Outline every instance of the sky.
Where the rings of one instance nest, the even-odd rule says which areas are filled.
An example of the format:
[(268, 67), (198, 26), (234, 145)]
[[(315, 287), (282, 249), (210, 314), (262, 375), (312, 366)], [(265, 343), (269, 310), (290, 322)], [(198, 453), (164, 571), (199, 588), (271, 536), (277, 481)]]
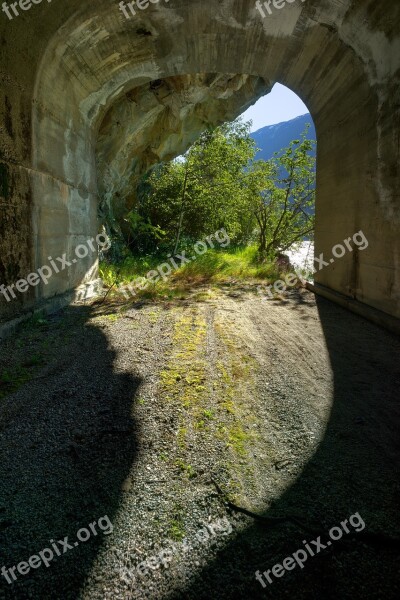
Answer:
[(255, 131), (263, 127), (290, 120), (298, 116), (303, 115), (309, 112), (306, 106), (295, 93), (281, 84), (277, 83), (269, 94), (262, 98), (245, 112), (242, 115), (244, 121), (253, 120), (253, 125), (250, 132)]

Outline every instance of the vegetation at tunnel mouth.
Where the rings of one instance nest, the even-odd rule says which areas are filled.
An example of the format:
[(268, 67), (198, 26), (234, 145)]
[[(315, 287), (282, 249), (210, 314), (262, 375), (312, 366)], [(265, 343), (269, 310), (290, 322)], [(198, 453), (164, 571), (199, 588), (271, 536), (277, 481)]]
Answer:
[[(240, 118), (235, 121), (204, 132), (183, 156), (168, 163), (155, 165), (141, 179), (137, 187), (135, 207), (126, 215), (124, 228), (120, 228), (110, 213), (103, 224), (112, 242), (111, 250), (102, 256), (100, 275), (112, 295), (120, 287), (155, 271), (159, 265), (168, 261), (174, 265), (169, 276), (158, 278), (139, 292), (140, 296), (150, 298), (171, 298), (185, 294), (189, 287), (204, 284), (216, 286), (234, 281), (261, 281), (267, 284), (277, 280), (289, 265), (284, 253), (298, 243), (313, 239), (315, 194), (315, 141), (308, 138), (308, 125), (301, 136), (268, 160), (257, 159), (260, 151), (250, 133), (251, 122), (244, 123)], [(225, 231), (227, 242), (220, 245), (213, 237), (214, 232)], [(185, 261), (176, 260), (177, 256), (190, 257)]]

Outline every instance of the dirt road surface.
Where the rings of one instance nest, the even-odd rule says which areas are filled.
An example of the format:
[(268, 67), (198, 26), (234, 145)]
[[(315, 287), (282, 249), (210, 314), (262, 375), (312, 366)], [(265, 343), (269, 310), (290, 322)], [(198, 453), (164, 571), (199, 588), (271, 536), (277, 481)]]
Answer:
[[(286, 300), (265, 301), (250, 290), (228, 287), (217, 294), (206, 290), (182, 302), (71, 307), (60, 314), (25, 324), (12, 339), (2, 343), (0, 362), (0, 566), (13, 567), (68, 536), (70, 548), (49, 562), (10, 579), (0, 576), (0, 599), (136, 599), (371, 598), (398, 598), (399, 505), (399, 427), (400, 339), (306, 291), (294, 290)], [(267, 571), (314, 539), (329, 540), (328, 531), (357, 512), (366, 526), (362, 531), (351, 530), (303, 563), (261, 585), (254, 573)], [(113, 528), (90, 532), (88, 541), (78, 541), (77, 531), (106, 516)], [(233, 505), (269, 519), (254, 518), (236, 510)]]

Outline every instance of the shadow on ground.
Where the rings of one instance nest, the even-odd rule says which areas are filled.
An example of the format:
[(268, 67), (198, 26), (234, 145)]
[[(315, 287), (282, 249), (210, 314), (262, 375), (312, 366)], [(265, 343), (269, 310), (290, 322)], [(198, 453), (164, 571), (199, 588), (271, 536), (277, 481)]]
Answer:
[[(52, 548), (50, 541), (63, 540), (68, 535), (70, 544), (74, 545), (78, 531), (105, 516), (113, 521), (120, 500), (121, 486), (135, 461), (139, 433), (132, 418), (132, 403), (141, 380), (114, 371), (114, 354), (107, 345), (107, 341), (101, 330), (86, 323), (90, 310), (86, 308), (70, 308), (65, 314), (36, 323), (17, 335), (21, 356), (29, 356), (39, 345), (42, 358), (47, 357), (39, 372), (15, 392), (1, 399), (0, 411), (0, 566), (11, 567), (36, 555), (44, 548)], [(50, 568), (41, 566), (25, 575), (17, 574), (17, 581), (9, 585), (4, 577), (0, 577), (0, 598), (35, 599), (76, 598), (108, 530), (107, 520), (102, 520), (96, 537), (92, 534), (88, 543), (82, 542), (57, 558), (56, 552)], [(8, 365), (9, 372), (16, 372), (11, 356), (7, 358), (8, 342), (3, 342), (0, 368)], [(56, 544), (62, 554), (63, 545)]]
[[(208, 566), (195, 576), (190, 586), (167, 598), (182, 599), (255, 599), (260, 598), (335, 599), (381, 599), (398, 598), (400, 594), (398, 567), (400, 528), (398, 513), (400, 490), (398, 472), (400, 451), (398, 433), (399, 429), (400, 339), (322, 298), (317, 298), (318, 310), (330, 357), (334, 381), (334, 399), (331, 416), (324, 439), (298, 479), (264, 516), (298, 515), (304, 524), (317, 524), (323, 541), (329, 540), (328, 531), (358, 511), (366, 525), (365, 530), (331, 545), (306, 562), (303, 568), (297, 567), (278, 578), (274, 576), (264, 589), (254, 576), (256, 571), (266, 571), (304, 546), (303, 540), (309, 541), (317, 537), (291, 524), (264, 525), (256, 521), (234, 539)], [(394, 543), (374, 537), (375, 532), (396, 539)]]
[[(85, 323), (92, 309), (68, 309), (72, 320), (59, 325), (55, 336), (57, 353), (44, 370), (46, 386), (38, 375), (1, 401), (0, 436), (0, 565), (13, 566), (48, 546), (50, 538), (75, 540), (77, 530), (106, 515), (113, 520), (119, 504), (122, 484), (137, 458), (138, 431), (132, 418), (132, 402), (140, 383), (140, 379), (115, 372), (114, 356), (102, 331)], [(400, 339), (323, 299), (318, 299), (319, 314), (330, 356), (334, 380), (334, 403), (324, 439), (298, 479), (265, 515), (270, 516), (297, 515), (304, 524), (317, 524), (322, 535), (357, 511), (366, 524), (365, 533), (381, 532), (392, 538), (399, 538), (398, 505), (400, 497), (398, 480), (399, 448), (398, 433), (399, 427)], [(213, 562), (196, 574), (187, 588), (167, 598), (196, 599), (255, 599), (259, 598), (338, 599), (387, 599), (399, 597), (400, 589), (397, 575), (398, 545), (370, 539), (360, 532), (308, 559), (303, 568), (297, 567), (263, 587), (255, 578), (255, 570), (267, 571), (315, 537), (290, 523), (266, 526), (252, 520), (249, 527), (230, 542)], [(9, 586), (1, 577), (0, 598), (76, 599), (103, 541), (100, 533), (96, 538), (71, 550), (46, 569), (42, 566)], [(49, 341), (51, 355), (52, 323), (38, 333)]]

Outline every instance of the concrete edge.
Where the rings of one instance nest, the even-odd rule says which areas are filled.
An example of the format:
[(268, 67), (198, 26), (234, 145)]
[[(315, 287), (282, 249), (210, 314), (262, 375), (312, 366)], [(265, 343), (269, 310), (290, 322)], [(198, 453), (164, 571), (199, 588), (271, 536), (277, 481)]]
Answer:
[(50, 315), (55, 313), (69, 305), (83, 303), (87, 300), (97, 297), (102, 289), (103, 283), (101, 279), (97, 279), (86, 284), (82, 284), (76, 289), (43, 301), (28, 310), (19, 316), (11, 320), (0, 324), (0, 341), (4, 340), (12, 335), (20, 324), (26, 321), (36, 315)]
[(372, 322), (377, 325), (382, 327), (392, 333), (400, 335), (400, 320), (379, 310), (369, 306), (355, 299), (346, 296), (340, 293), (330, 289), (320, 284), (307, 282), (306, 284), (306, 288), (314, 293), (323, 297)]

